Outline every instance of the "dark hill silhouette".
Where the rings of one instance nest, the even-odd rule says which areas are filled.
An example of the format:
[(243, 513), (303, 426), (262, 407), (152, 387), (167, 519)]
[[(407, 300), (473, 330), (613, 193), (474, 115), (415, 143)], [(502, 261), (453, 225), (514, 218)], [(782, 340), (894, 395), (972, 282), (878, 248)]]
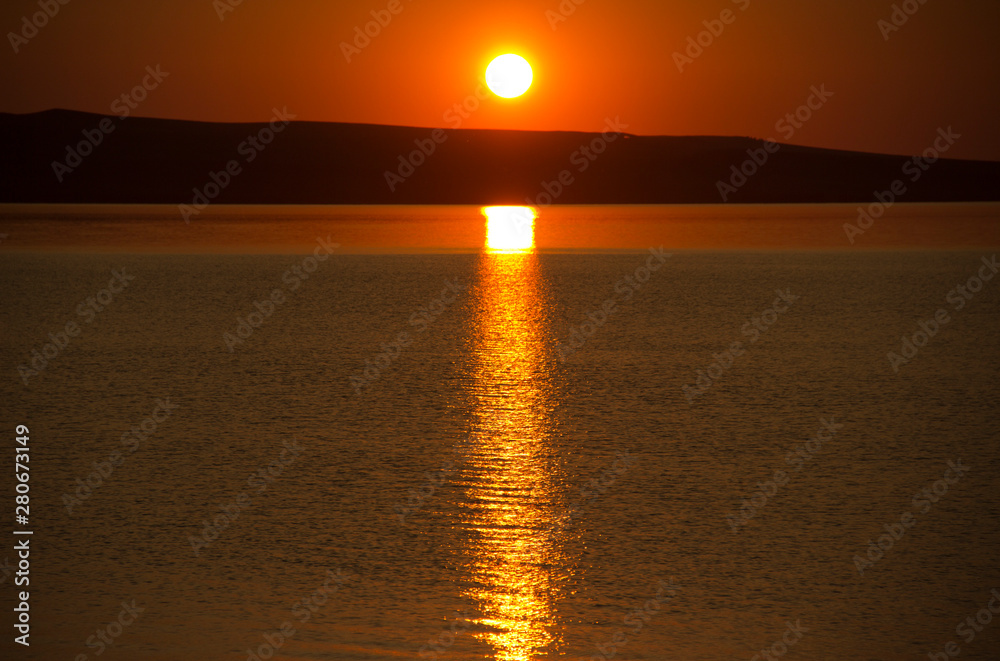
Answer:
[[(447, 137), (415, 172), (391, 191), (384, 173), (399, 169), (399, 156), (413, 153), (419, 140), (427, 147), (432, 129), (340, 123), (293, 122), (248, 163), (249, 146), (239, 154), (239, 145), (268, 124), (210, 123), (140, 118), (124, 119), (71, 111), (55, 110), (25, 115), (1, 114), (0, 202), (149, 203), (192, 203), (195, 188), (203, 189), (230, 160), (238, 161), (242, 170), (213, 201), (221, 203), (400, 204), (522, 204), (544, 192), (542, 182), (556, 181), (562, 171), (569, 171), (574, 179), (553, 202), (572, 204), (720, 203), (717, 181), (731, 179), (731, 168), (749, 159), (747, 150), (760, 150), (763, 142), (747, 138), (713, 137), (651, 137), (609, 134), (617, 138), (582, 172), (583, 155), (571, 162), (573, 154), (602, 135), (596, 133), (481, 130), (446, 130), (436, 135)], [(901, 201), (1000, 200), (1000, 162), (939, 160), (914, 183), (902, 172), (908, 157), (830, 150), (784, 145), (738, 191), (728, 194), (731, 203), (868, 202), (899, 178), (908, 188)], [(94, 135), (102, 121), (115, 129), (71, 172), (63, 172), (61, 183), (53, 170), (53, 161), (67, 161), (67, 146), (81, 143), (85, 129)]]

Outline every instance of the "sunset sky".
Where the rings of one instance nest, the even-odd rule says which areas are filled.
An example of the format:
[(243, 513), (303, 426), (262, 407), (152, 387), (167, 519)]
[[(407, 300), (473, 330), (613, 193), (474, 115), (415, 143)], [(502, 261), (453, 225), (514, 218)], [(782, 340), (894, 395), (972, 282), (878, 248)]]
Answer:
[[(373, 20), (371, 11), (384, 12), (390, 1), (247, 0), (219, 16), (227, 0), (204, 0), (69, 2), (15, 53), (10, 34), (22, 31), (22, 17), (39, 11), (38, 1), (9, 0), (0, 7), (0, 26), (6, 36), (0, 63), (0, 111), (22, 113), (61, 107), (110, 114), (113, 101), (142, 81), (146, 67), (159, 65), (169, 76), (135, 109), (138, 116), (217, 121), (268, 121), (274, 107), (286, 108), (300, 119), (455, 128), (445, 112), (474, 93), (491, 58), (508, 51), (522, 54), (534, 67), (534, 84), (526, 95), (516, 100), (487, 99), (460, 127), (601, 131), (607, 117), (619, 117), (629, 132), (647, 135), (733, 135), (781, 139), (774, 124), (808, 99), (811, 86), (824, 86), (835, 95), (788, 142), (813, 146), (904, 154), (919, 153), (933, 142), (938, 128), (950, 126), (963, 137), (948, 156), (1000, 160), (1000, 47), (1000, 4), (992, 0), (927, 0), (902, 27), (885, 38), (877, 23), (893, 14), (892, 2), (849, 0), (806, 2), (799, 0), (585, 0), (566, 16), (560, 15), (560, 0), (400, 0), (402, 10), (348, 63), (340, 43), (355, 41), (355, 28)], [(674, 56), (727, 8), (735, 18), (711, 44), (679, 72)]]

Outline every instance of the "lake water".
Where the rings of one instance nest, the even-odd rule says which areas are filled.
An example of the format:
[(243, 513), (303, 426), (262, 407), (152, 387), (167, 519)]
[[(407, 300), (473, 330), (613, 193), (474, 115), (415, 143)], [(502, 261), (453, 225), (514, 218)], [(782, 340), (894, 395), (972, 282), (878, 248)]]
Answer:
[[(841, 226), (854, 220), (850, 207), (721, 209), (585, 208), (538, 211), (534, 251), (485, 250), (485, 226), (477, 208), (351, 209), (218, 210), (202, 226), (172, 218), (175, 208), (47, 210), (33, 218), (17, 208), (0, 215), (3, 292), (0, 393), (10, 448), (19, 423), (31, 429), (31, 648), (12, 645), (13, 574), (2, 572), (7, 633), (0, 646), (28, 659), (279, 660), (497, 659), (750, 660), (763, 649), (790, 659), (924, 659), (954, 641), (962, 659), (998, 659), (1000, 624), (987, 608), (1000, 580), (999, 283), (990, 266), (1000, 240), (996, 205), (912, 205), (849, 243)], [(985, 608), (991, 622), (955, 628)], [(11, 475), (13, 452), (3, 452), (2, 471)]]

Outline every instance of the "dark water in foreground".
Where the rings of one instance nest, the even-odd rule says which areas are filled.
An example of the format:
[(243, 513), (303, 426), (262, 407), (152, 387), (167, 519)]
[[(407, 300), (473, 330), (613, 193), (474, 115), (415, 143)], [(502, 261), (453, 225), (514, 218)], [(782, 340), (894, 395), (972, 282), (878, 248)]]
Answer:
[[(615, 659), (747, 659), (772, 646), (790, 659), (922, 659), (954, 640), (964, 659), (998, 659), (1000, 622), (990, 622), (967, 643), (955, 627), (987, 605), (1000, 582), (998, 395), (1000, 278), (992, 279), (957, 311), (949, 292), (980, 271), (982, 252), (678, 253), (661, 265), (652, 255), (339, 255), (312, 265), (299, 256), (6, 255), (3, 260), (3, 425), (10, 448), (17, 423), (31, 428), (33, 644), (24, 659), (248, 659), (248, 647), (276, 659), (574, 659), (615, 652)], [(16, 370), (71, 320), (82, 329), (26, 386)], [(895, 374), (887, 357), (941, 308), (949, 315), (936, 334)], [(116, 449), (120, 464), (69, 513), (63, 499)], [(142, 611), (100, 656), (95, 640), (132, 600)], [(114, 269), (123, 270), (128, 285), (96, 313), (85, 301), (109, 285)], [(889, 525), (899, 536), (860, 573), (855, 564)], [(238, 325), (278, 288), (285, 298), (251, 330)], [(768, 497), (745, 522), (732, 518), (761, 482)], [(970, 470), (937, 485), (939, 495), (919, 496), (959, 461)], [(203, 523), (225, 509), (239, 516), (208, 534)], [(161, 420), (146, 438), (125, 434), (155, 413)], [(4, 589), (5, 648), (10, 650), (11, 590)], [(688, 403), (684, 387), (697, 385), (701, 369), (712, 384)], [(609, 314), (596, 331), (584, 322), (610, 299)], [(829, 439), (795, 455), (824, 426), (834, 429)], [(591, 336), (573, 352), (563, 347), (579, 332)]]

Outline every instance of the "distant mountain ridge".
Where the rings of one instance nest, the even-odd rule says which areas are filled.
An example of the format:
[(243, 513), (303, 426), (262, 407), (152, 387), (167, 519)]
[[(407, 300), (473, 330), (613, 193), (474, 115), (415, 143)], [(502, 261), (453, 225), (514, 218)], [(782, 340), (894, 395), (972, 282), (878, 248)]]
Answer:
[[(0, 203), (171, 203), (200, 207), (203, 203), (260, 204), (603, 204), (877, 202), (876, 194), (904, 202), (1000, 200), (1000, 162), (941, 159), (934, 164), (908, 157), (779, 145), (749, 138), (637, 136), (621, 132), (610, 119), (604, 133), (417, 128), (363, 124), (301, 122), (277, 108), (271, 123), (214, 123), (112, 116), (60, 110), (20, 115), (0, 113)], [(942, 128), (937, 143), (948, 145), (948, 131)]]

